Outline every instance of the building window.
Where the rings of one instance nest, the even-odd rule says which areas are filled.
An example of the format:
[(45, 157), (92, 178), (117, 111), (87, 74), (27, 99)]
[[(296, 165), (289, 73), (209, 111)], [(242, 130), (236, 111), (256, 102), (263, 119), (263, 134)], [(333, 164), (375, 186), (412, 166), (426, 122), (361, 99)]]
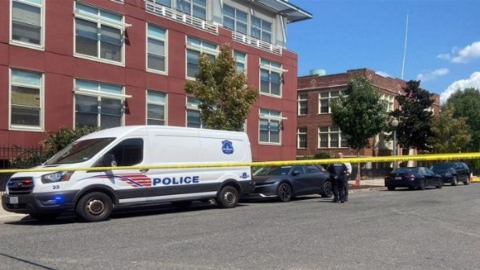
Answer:
[(201, 19), (206, 20), (206, 0), (177, 0), (177, 9), (182, 12), (193, 16)]
[(199, 128), (203, 128), (203, 124), (201, 119), (200, 110), (199, 105), (200, 107), (200, 101), (197, 99), (191, 97), (187, 97), (187, 127)]
[(281, 140), (281, 125), (282, 121), (281, 112), (279, 111), (263, 109), (260, 109), (260, 119), (259, 123), (260, 127), (260, 142), (267, 143), (271, 143), (280, 144)]
[(246, 54), (238, 51), (234, 51), (234, 55), (236, 63), (236, 68), (238, 73), (246, 73), (247, 69), (247, 65), (246, 64), (247, 58)]
[(324, 92), (320, 93), (319, 98), (319, 114), (326, 114), (331, 113), (331, 103), (333, 100), (334, 99), (339, 97), (342, 93), (342, 91), (330, 91), (328, 92)]
[(166, 30), (152, 25), (148, 25), (147, 36), (147, 42), (148, 50), (147, 55), (147, 69), (155, 71), (166, 72), (166, 51), (165, 47), (166, 41)]
[(125, 30), (129, 25), (125, 24), (123, 16), (112, 13), (81, 4), (76, 3), (75, 18), (75, 28), (76, 32), (75, 43), (75, 54), (96, 58), (108, 61), (123, 63), (124, 39), (124, 34)]
[(43, 130), (43, 76), (41, 73), (12, 69), (10, 81), (11, 82), (10, 103), (10, 127), (17, 128)]
[(281, 91), (282, 75), (284, 71), (280, 63), (272, 62), (267, 60), (261, 59), (260, 68), (261, 86), (260, 84), (261, 93), (268, 94), (281, 97), (282, 94)]
[(307, 147), (307, 128), (305, 127), (301, 128), (298, 128), (297, 131), (297, 148), (300, 149), (306, 149)]
[(165, 93), (154, 91), (147, 91), (147, 125), (166, 125), (166, 119), (165, 115), (166, 109), (166, 99), (167, 97)]
[(258, 39), (266, 42), (271, 43), (272, 37), (272, 23), (264, 20), (257, 17), (252, 16), (251, 21), (252, 19), (251, 32), (251, 36)]
[(132, 97), (124, 94), (124, 88), (120, 86), (76, 79), (74, 92), (75, 102), (75, 125), (88, 126), (107, 128), (120, 126), (124, 126), (124, 109), (125, 99)]
[(153, 0), (154, 4), (159, 4), (164, 6), (171, 7), (171, 0)]
[(195, 77), (199, 70), (198, 60), (201, 53), (204, 53), (208, 55), (211, 61), (215, 61), (216, 56), (218, 52), (216, 44), (206, 42), (196, 38), (188, 37), (187, 40), (187, 77), (191, 78)]
[(308, 94), (302, 94), (298, 95), (298, 115), (307, 115), (308, 113)]
[(224, 5), (223, 12), (224, 16), (223, 17), (223, 25), (227, 28), (240, 33), (247, 34), (247, 24), (248, 20), (247, 13), (239, 10), (227, 5)]
[(380, 99), (383, 103), (384, 102), (386, 108), (386, 112), (390, 112), (394, 110), (394, 97), (395, 96), (382, 93)]
[(347, 148), (348, 146), (347, 142), (346, 141), (342, 136), (340, 129), (337, 127), (319, 127), (319, 143), (318, 148)]
[(43, 16), (44, 18), (43, 9), (43, 0), (12, 0), (11, 2), (12, 6), (11, 15), (12, 20), (11, 25), (11, 42), (25, 45), (31, 45), (43, 48)]

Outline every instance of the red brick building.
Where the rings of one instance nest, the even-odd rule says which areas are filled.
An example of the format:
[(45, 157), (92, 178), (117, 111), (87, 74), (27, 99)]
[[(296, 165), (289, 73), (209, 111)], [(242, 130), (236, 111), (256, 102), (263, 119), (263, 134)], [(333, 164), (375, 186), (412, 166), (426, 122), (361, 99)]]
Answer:
[[(297, 157), (300, 158), (310, 157), (319, 152), (326, 152), (331, 154), (332, 156), (339, 152), (343, 152), (346, 155), (356, 156), (356, 150), (349, 148), (345, 140), (343, 140), (341, 131), (332, 124), (330, 101), (339, 96), (342, 91), (346, 90), (348, 82), (355, 74), (360, 74), (365, 76), (372, 82), (374, 86), (381, 94), (381, 98), (387, 101), (388, 106), (387, 111), (392, 111), (398, 107), (398, 103), (394, 97), (399, 94), (405, 94), (403, 89), (406, 85), (406, 82), (400, 79), (383, 77), (368, 69), (359, 69), (357, 70), (350, 70), (345, 73), (329, 75), (314, 75), (299, 77), (298, 82), (298, 98)], [(363, 156), (373, 156), (392, 155), (393, 147), (393, 142), (384, 140), (384, 135), (380, 134), (370, 140), (371, 148), (361, 149), (360, 154)], [(435, 94), (434, 97), (435, 100), (433, 108), (435, 114), (439, 114), (439, 96)]]
[(298, 55), (286, 49), (286, 26), (290, 23), (312, 18), (309, 13), (285, 0), (255, 0), (249, 1), (219, 0), (1, 0), (0, 5), (0, 145), (34, 146), (44, 139), (46, 132), (55, 132), (61, 127), (73, 128), (77, 124), (103, 127), (148, 124), (201, 127), (197, 100), (186, 95), (184, 89), (185, 81), (193, 78), (198, 68), (198, 55), (205, 52), (215, 58), (221, 44), (231, 43), (239, 72), (246, 72), (249, 84), (258, 88), (261, 95), (248, 117), (245, 127), (251, 141), (254, 160), (293, 159), (296, 155), (296, 100)]

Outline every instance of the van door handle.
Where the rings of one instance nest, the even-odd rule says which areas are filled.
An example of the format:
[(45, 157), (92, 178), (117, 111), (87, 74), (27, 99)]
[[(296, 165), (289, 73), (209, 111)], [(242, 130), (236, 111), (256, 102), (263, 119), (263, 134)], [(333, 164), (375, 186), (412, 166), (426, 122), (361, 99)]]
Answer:
[(149, 169), (141, 169), (140, 172), (145, 173), (149, 171)]

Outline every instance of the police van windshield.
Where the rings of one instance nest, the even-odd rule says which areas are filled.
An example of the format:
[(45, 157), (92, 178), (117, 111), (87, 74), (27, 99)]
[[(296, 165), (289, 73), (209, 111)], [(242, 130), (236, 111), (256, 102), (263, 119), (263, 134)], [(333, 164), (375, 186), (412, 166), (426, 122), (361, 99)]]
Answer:
[(45, 165), (64, 164), (71, 164), (83, 162), (88, 160), (103, 149), (113, 141), (116, 139), (114, 138), (100, 138), (96, 139), (93, 139), (74, 142), (59, 152), (46, 162)]
[(254, 172), (254, 176), (258, 176), (277, 175), (287, 175), (290, 171), (292, 167), (293, 166), (285, 166), (281, 167), (263, 167)]

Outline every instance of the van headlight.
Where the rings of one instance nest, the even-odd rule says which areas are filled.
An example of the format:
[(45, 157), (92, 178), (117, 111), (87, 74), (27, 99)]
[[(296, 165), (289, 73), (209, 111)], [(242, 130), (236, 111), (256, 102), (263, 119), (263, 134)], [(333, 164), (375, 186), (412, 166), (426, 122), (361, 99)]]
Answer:
[(62, 171), (64, 172), (57, 172), (44, 175), (41, 178), (42, 183), (51, 183), (55, 182), (66, 181), (70, 180), (71, 175), (75, 172), (71, 171), (73, 172), (68, 171), (70, 172)]

